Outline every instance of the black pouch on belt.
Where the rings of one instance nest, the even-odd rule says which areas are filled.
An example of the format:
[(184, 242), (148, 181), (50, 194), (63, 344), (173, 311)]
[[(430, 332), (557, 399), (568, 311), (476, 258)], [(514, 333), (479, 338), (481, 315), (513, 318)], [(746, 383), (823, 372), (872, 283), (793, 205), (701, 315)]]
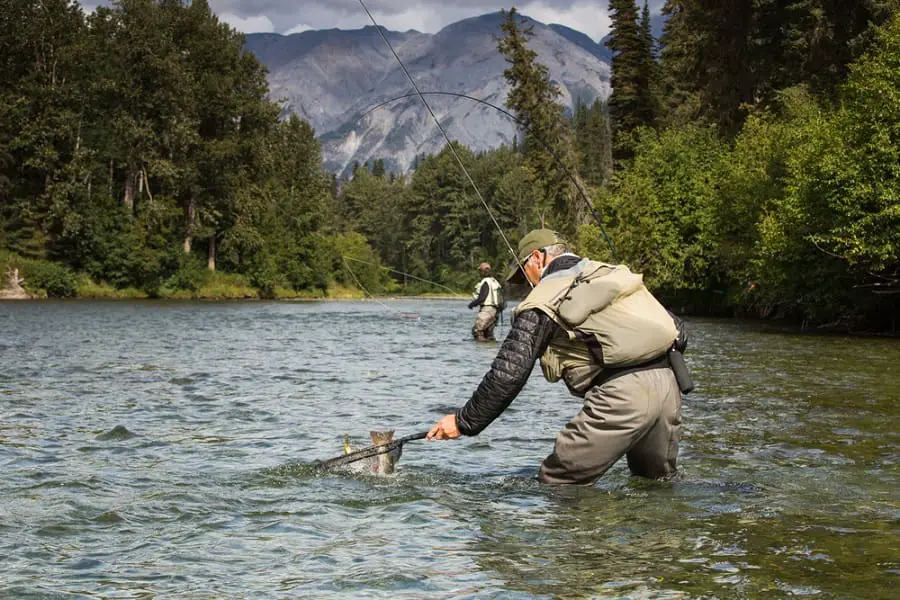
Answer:
[(694, 388), (694, 384), (682, 353), (674, 346), (668, 350), (669, 363), (674, 374), (680, 390), (683, 394), (689, 394)]

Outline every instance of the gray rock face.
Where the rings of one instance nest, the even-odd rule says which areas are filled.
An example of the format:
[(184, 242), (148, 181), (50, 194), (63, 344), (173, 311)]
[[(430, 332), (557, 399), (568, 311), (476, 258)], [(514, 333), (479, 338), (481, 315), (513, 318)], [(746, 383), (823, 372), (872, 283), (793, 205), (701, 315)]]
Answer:
[[(343, 174), (355, 162), (381, 158), (389, 170), (405, 174), (418, 154), (439, 152), (446, 143), (418, 96), (397, 100), (364, 114), (378, 104), (414, 91), (402, 70), (374, 26), (356, 30), (318, 30), (284, 36), (276, 34), (249, 34), (246, 45), (269, 69), (270, 96), (281, 103), (286, 114), (294, 113), (310, 122), (321, 138), (326, 169)], [(508, 65), (496, 47), (502, 18), (499, 12), (459, 21), (432, 35), (414, 31), (385, 33), (421, 90), (465, 93), (504, 108), (508, 87), (502, 74)], [(608, 50), (578, 32), (559, 25), (548, 26), (526, 18), (535, 30), (529, 44), (562, 91), (561, 102), (572, 111), (577, 104), (606, 98), (610, 95)], [(450, 137), (478, 151), (511, 143), (516, 134), (515, 123), (498, 111), (467, 99), (444, 96), (425, 96)]]

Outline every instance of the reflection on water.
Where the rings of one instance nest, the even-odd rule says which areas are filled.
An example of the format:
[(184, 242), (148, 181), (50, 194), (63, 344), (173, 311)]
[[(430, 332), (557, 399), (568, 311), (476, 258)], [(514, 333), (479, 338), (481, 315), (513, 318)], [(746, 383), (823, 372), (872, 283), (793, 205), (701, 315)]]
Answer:
[(542, 487), (533, 479), (540, 460), (551, 450), (555, 433), (580, 407), (561, 387), (545, 384), (537, 374), (508, 411), (480, 437), (455, 442), (407, 444), (395, 477), (318, 472), (308, 462), (340, 454), (345, 432), (364, 444), (370, 429), (397, 429), (397, 436), (419, 431), (467, 399), (493, 358), (496, 347), (469, 342), (471, 314), (461, 301), (390, 301), (387, 308), (371, 302), (303, 303), (0, 303), (0, 574), (0, 597), (223, 597), (722, 598), (811, 596), (845, 598), (890, 598), (898, 582), (898, 422), (900, 343), (890, 340), (798, 335), (747, 323), (693, 319), (690, 360), (699, 389), (687, 398), (680, 475), (671, 482), (630, 479), (624, 464), (617, 465), (593, 488)]

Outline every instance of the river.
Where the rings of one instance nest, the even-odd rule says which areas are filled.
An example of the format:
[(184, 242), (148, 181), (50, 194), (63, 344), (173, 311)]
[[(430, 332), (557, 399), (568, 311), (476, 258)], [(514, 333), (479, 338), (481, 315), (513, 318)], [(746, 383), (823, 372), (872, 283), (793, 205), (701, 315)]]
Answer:
[(685, 399), (679, 476), (671, 482), (631, 479), (622, 460), (593, 487), (542, 487), (533, 477), (559, 429), (580, 407), (562, 386), (544, 383), (538, 369), (513, 405), (480, 436), (451, 442), (409, 442), (393, 477), (319, 472), (308, 462), (341, 454), (344, 434), (364, 446), (370, 429), (395, 429), (398, 435), (414, 434), (466, 401), (492, 361), (497, 345), (475, 345), (468, 337), (474, 314), (459, 300), (398, 300), (382, 302), (33, 302), (0, 304), (0, 598), (756, 598), (761, 597), (894, 598), (900, 579), (900, 498), (898, 412), (900, 397), (900, 340), (800, 334), (753, 322), (687, 319), (693, 336), (687, 356), (698, 388)]

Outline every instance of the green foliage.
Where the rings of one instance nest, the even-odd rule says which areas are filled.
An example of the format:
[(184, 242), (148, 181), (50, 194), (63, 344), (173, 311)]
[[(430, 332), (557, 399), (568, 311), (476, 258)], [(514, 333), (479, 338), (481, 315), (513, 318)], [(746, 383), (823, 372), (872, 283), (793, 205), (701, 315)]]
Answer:
[(367, 243), (365, 237), (358, 233), (350, 233), (336, 234), (325, 240), (330, 246), (332, 250), (330, 254), (337, 282), (347, 287), (352, 287), (361, 289), (368, 294), (377, 294), (387, 287), (390, 279), (386, 271), (382, 268), (378, 257)]
[(668, 16), (662, 40), (663, 97), (667, 101), (668, 123), (683, 123), (702, 118), (719, 126), (730, 135), (736, 134), (747, 115), (747, 109), (776, 103), (781, 90), (798, 85), (806, 85), (818, 96), (828, 99), (837, 97), (839, 85), (847, 75), (849, 65), (873, 37), (873, 27), (882, 24), (900, 9), (899, 0), (788, 0), (777, 2), (770, 0), (737, 0), (726, 2), (706, 0), (667, 0), (662, 11)]
[(860, 313), (852, 306), (874, 308), (889, 301), (877, 293), (900, 289), (900, 129), (900, 17), (896, 17), (880, 31), (875, 46), (852, 66), (841, 109), (833, 111), (816, 111), (794, 124), (800, 138), (788, 161), (784, 196), (775, 212), (761, 223), (761, 252), (757, 262), (761, 291), (769, 302), (810, 320), (836, 320)]
[[(263, 256), (257, 258), (251, 265), (248, 271), (249, 280), (251, 285), (257, 289), (261, 299), (272, 299), (276, 297), (276, 289), (283, 284), (285, 278), (277, 269), (274, 258), (270, 256)], [(293, 275), (294, 279), (298, 275), (293, 273), (287, 277)]]
[(851, 66), (850, 78), (844, 89), (844, 103), (836, 118), (837, 136), (821, 149), (821, 158), (811, 164), (799, 157), (796, 164), (797, 179), (794, 192), (823, 205), (830, 214), (827, 230), (812, 239), (844, 259), (857, 271), (896, 275), (900, 253), (900, 12), (879, 32), (873, 49)]
[(578, 172), (589, 185), (598, 186), (606, 184), (609, 180), (612, 172), (612, 147), (610, 122), (607, 105), (597, 100), (591, 107), (580, 105), (576, 108), (574, 120), (576, 146), (578, 158)]
[(76, 296), (77, 280), (74, 273), (66, 267), (56, 263), (40, 260), (24, 260), (20, 268), (20, 275), (25, 281), (24, 287), (29, 290), (37, 290), (44, 291), (48, 297), (59, 298), (68, 298)]
[(210, 273), (198, 258), (182, 254), (177, 258), (178, 265), (176, 271), (166, 280), (166, 287), (184, 290), (192, 292), (196, 292), (202, 288), (209, 278)]
[[(600, 203), (613, 218), (612, 234), (620, 254), (664, 296), (700, 309), (785, 317), (813, 323), (841, 324), (848, 327), (877, 326), (891, 310), (891, 297), (900, 287), (900, 96), (900, 16), (880, 28), (870, 49), (852, 65), (837, 108), (822, 104), (804, 85), (779, 91), (766, 109), (753, 109), (730, 145), (708, 126), (684, 125), (658, 133), (641, 131), (633, 166), (622, 174), (608, 196), (600, 195)], [(581, 247), (602, 251), (598, 232), (588, 226), (579, 233)]]
[[(781, 316), (818, 323), (883, 326), (900, 286), (900, 31), (897, 0), (670, 1), (660, 64), (655, 63), (647, 9), (639, 19), (634, 0), (613, 0), (613, 95), (609, 105), (578, 106), (570, 123), (558, 103), (559, 92), (532, 50), (513, 10), (506, 14), (499, 43), (511, 89), (507, 104), (527, 128), (520, 143), (480, 154), (455, 144), (492, 215), (475, 194), (448, 148), (434, 156), (417, 155), (411, 175), (386, 174), (382, 158), (354, 168), (350, 181), (323, 174), (320, 146), (311, 125), (295, 117), (278, 121), (279, 107), (268, 100), (264, 68), (243, 50), (243, 36), (216, 18), (205, 0), (120, 0), (87, 15), (75, 4), (60, 0), (0, 0), (0, 264), (17, 265), (28, 289), (62, 297), (75, 294), (215, 298), (308, 296), (409, 291), (447, 292), (433, 285), (388, 272), (387, 267), (468, 292), (482, 260), (501, 272), (510, 260), (509, 243), (539, 225), (563, 230), (581, 253), (604, 261), (621, 260), (637, 270), (661, 296), (692, 310)], [(575, 194), (570, 177), (582, 180), (617, 249), (617, 258)], [(612, 171), (612, 130), (631, 156)]]
[(798, 124), (817, 120), (820, 109), (803, 88), (794, 88), (783, 93), (776, 108), (770, 111), (759, 111), (750, 116), (735, 141), (731, 151), (722, 161), (716, 174), (719, 201), (713, 213), (713, 226), (717, 256), (716, 270), (735, 303), (753, 302), (759, 293), (758, 275), (755, 271), (754, 261), (765, 244), (761, 238), (762, 223), (780, 210), (784, 196), (789, 158), (801, 141), (803, 127)]
[(649, 129), (640, 130), (634, 166), (622, 176), (616, 188), (616, 212), (619, 225), (612, 231), (618, 251), (636, 271), (644, 273), (649, 286), (674, 292), (684, 289), (706, 289), (712, 284), (710, 268), (714, 253), (711, 228), (712, 214), (718, 198), (712, 176), (725, 148), (714, 132), (706, 128), (692, 126), (658, 133)]

